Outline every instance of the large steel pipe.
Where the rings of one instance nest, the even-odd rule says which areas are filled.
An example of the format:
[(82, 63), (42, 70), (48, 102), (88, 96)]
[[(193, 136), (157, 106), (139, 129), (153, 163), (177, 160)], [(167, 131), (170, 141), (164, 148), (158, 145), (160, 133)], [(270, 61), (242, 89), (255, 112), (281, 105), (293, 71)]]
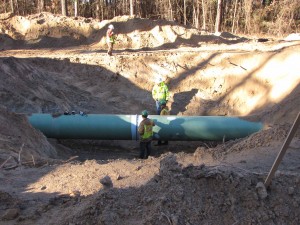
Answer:
[[(28, 118), (31, 125), (42, 132), (47, 138), (68, 139), (87, 139), (110, 140), (138, 140), (138, 134), (137, 130), (139, 122), (143, 119), (138, 115), (113, 115), (109, 114), (67, 115), (56, 116), (49, 114), (31, 114)], [(167, 116), (149, 115), (149, 118), (154, 120), (156, 124), (154, 128), (154, 135), (155, 139), (175, 141), (220, 141), (241, 138), (245, 137), (262, 129), (263, 124), (259, 122), (252, 122), (235, 117), (209, 116)]]

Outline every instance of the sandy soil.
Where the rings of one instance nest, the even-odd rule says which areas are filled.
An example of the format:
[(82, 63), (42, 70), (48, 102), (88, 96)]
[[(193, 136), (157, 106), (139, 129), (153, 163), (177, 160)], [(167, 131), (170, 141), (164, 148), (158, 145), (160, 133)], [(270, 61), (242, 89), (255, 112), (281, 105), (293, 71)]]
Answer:
[[(0, 97), (1, 101), (0, 116), (0, 225), (21, 224), (153, 224), (190, 224), (300, 224), (299, 208), (300, 204), (300, 164), (300, 133), (298, 129), (268, 189), (263, 184), (300, 110), (300, 41), (293, 39), (280, 40), (273, 37), (263, 41), (256, 37), (243, 37), (228, 33), (208, 34), (171, 22), (125, 17), (117, 17), (110, 21), (99, 21), (83, 18), (69, 18), (46, 13), (22, 17), (5, 14), (0, 15)], [(66, 110), (89, 113), (138, 114), (145, 108), (155, 115), (155, 104), (151, 97), (151, 90), (157, 76), (164, 76), (167, 80), (172, 96), (169, 106), (173, 115), (199, 115), (235, 116), (264, 123), (264, 129), (245, 138), (220, 143), (212, 142), (172, 142), (167, 146), (153, 146), (153, 156), (146, 160), (137, 159), (139, 152), (137, 141), (78, 140), (64, 140), (48, 139), (28, 123), (27, 116), (31, 113), (62, 113)], [(112, 58), (106, 55), (105, 34), (109, 22), (114, 24), (118, 37)]]

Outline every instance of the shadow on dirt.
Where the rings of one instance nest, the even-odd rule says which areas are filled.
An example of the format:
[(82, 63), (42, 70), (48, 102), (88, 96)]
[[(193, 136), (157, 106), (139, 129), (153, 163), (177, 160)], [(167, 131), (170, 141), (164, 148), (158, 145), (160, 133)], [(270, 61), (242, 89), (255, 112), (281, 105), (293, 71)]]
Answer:
[(190, 102), (190, 101), (195, 95), (198, 91), (198, 90), (193, 88), (191, 91), (188, 91), (174, 94), (173, 98), (174, 100), (174, 101), (171, 106), (172, 111), (171, 109), (170, 114), (172, 115), (176, 115), (181, 112), (181, 113), (186, 111), (186, 107)]
[[(24, 196), (19, 199), (0, 190), (0, 197), (2, 204), (0, 211), (4, 218), (3, 223), (5, 225), (12, 221), (18, 221), (18, 224), (27, 224), (31, 222), (37, 224), (69, 224), (73, 222), (89, 224), (96, 224), (100, 222), (104, 224), (129, 224), (133, 221), (143, 224), (150, 223), (155, 225), (162, 224), (197, 224), (201, 223), (214, 224), (233, 224), (238, 221), (245, 223), (262, 223), (260, 222), (294, 224), (300, 220), (297, 209), (293, 204), (300, 192), (293, 188), (293, 196), (286, 191), (286, 186), (291, 187), (295, 185), (295, 175), (277, 177), (269, 191), (259, 187), (265, 177), (261, 174), (256, 174), (237, 169), (233, 171), (222, 165), (212, 166), (201, 165), (197, 166), (190, 165), (184, 166), (179, 163), (180, 157), (172, 154), (167, 154), (162, 157), (159, 162), (152, 161), (145, 164), (141, 161), (131, 161), (140, 175), (147, 173), (150, 165), (157, 166), (157, 172), (139, 184), (134, 182), (126, 187), (118, 187), (128, 179), (133, 179), (130, 175), (125, 175), (127, 171), (121, 171), (116, 178), (111, 174), (102, 174), (99, 178), (102, 188), (90, 196), (81, 196), (80, 191), (73, 191), (67, 194), (61, 194), (57, 192), (47, 193), (47, 187), (51, 184), (45, 183), (39, 190), (29, 189), (29, 183), (24, 183), (24, 188), (19, 190)], [(53, 170), (58, 169), (59, 165), (42, 168), (39, 172), (42, 178), (43, 173), (49, 173)], [(18, 211), (13, 218), (4, 213), (13, 208)], [(91, 165), (86, 164), (86, 170), (90, 166), (98, 171), (102, 165), (95, 163)], [(278, 204), (278, 198), (283, 199), (285, 204)], [(27, 175), (35, 171), (27, 167)], [(90, 172), (84, 176), (94, 176)], [(273, 213), (265, 215), (266, 210)], [(69, 174), (71, 178), (78, 174)], [(70, 166), (76, 167), (76, 162)], [(31, 177), (30, 182), (35, 182)], [(257, 216), (258, 214), (266, 217)], [(287, 219), (288, 214), (290, 219)]]
[[(72, 63), (68, 60), (61, 60), (38, 58), (33, 58), (23, 59), (10, 57), (8, 58), (0, 58), (1, 64), (5, 70), (2, 70), (0, 76), (2, 81), (0, 85), (2, 90), (1, 103), (10, 111), (20, 113), (63, 113), (67, 110), (71, 112), (73, 110), (77, 113), (81, 111), (88, 113), (113, 113), (126, 114), (140, 111), (148, 106), (142, 104), (136, 106), (135, 102), (139, 101), (137, 96), (144, 96), (150, 93), (137, 87), (128, 80), (119, 75), (100, 66), (87, 65), (75, 63)], [(130, 92), (125, 90), (129, 88)], [(127, 97), (123, 95), (127, 93)], [(127, 107), (130, 105), (135, 107)]]

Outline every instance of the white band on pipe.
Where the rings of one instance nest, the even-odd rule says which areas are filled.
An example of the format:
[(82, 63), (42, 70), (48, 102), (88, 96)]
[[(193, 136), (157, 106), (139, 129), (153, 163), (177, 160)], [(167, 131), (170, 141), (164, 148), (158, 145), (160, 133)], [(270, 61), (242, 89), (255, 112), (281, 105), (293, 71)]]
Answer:
[(131, 132), (132, 140), (138, 140), (138, 115), (131, 115)]

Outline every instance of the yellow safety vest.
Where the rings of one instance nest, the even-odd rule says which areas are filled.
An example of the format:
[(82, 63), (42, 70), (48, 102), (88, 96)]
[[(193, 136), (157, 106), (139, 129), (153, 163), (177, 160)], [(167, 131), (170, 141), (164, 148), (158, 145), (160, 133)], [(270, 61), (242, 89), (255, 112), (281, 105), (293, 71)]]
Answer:
[(170, 114), (168, 109), (167, 108), (163, 108), (165, 109), (162, 109), (160, 115), (169, 115)]
[(164, 83), (160, 83), (162, 84), (156, 85), (154, 87), (152, 93), (154, 99), (161, 100), (168, 100), (169, 98), (169, 91), (167, 85)]
[(144, 125), (144, 133), (142, 137), (142, 139), (147, 139), (153, 136), (153, 132), (152, 127), (154, 126), (150, 125)]

